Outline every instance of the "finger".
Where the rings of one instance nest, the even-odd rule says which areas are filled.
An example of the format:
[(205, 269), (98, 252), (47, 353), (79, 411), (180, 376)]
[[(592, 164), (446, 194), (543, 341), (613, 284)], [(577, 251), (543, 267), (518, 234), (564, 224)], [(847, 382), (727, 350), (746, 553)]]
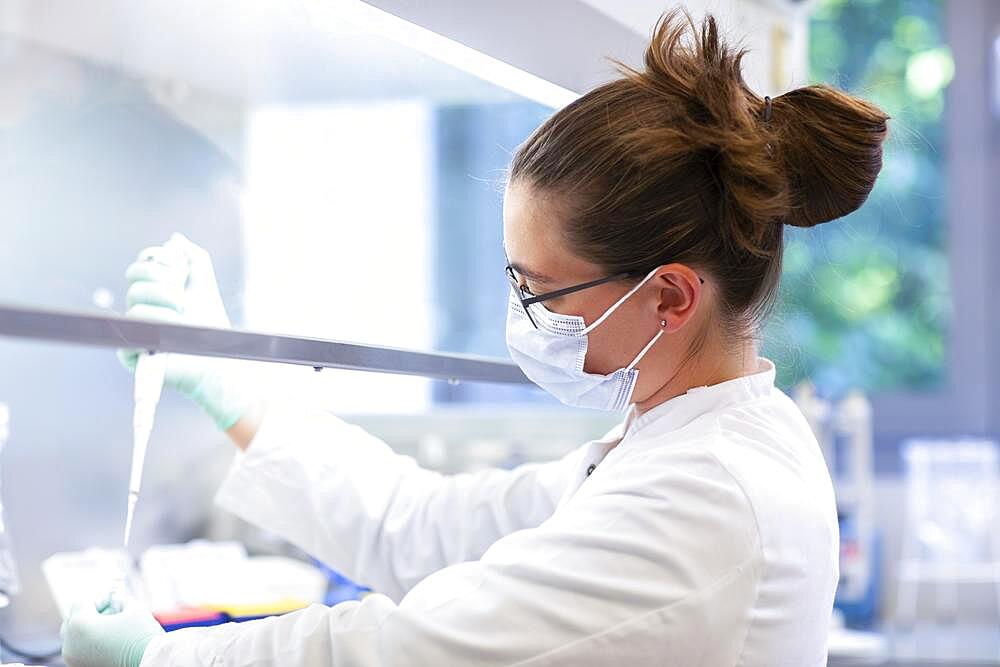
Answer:
[(126, 317), (163, 322), (174, 322), (180, 319), (180, 315), (177, 310), (170, 308), (140, 303), (129, 308), (126, 313)]
[(163, 246), (181, 253), (186, 257), (190, 265), (196, 265), (202, 268), (206, 266), (211, 267), (211, 261), (209, 253), (202, 247), (189, 240), (186, 236), (175, 232)]
[(186, 272), (189, 262), (187, 255), (181, 249), (172, 245), (165, 244), (162, 246), (153, 246), (143, 249), (139, 254), (135, 263), (157, 264), (166, 267)]
[(144, 262), (152, 260), (160, 253), (160, 246), (150, 246), (141, 250), (138, 254), (135, 263)]
[(110, 593), (97, 604), (97, 610), (100, 615), (114, 615), (120, 613), (124, 610), (124, 602), (113, 597)]
[(205, 252), (204, 249), (199, 246), (183, 234), (175, 231), (164, 245), (166, 247), (172, 247), (184, 251), (186, 255), (189, 251), (195, 254), (199, 252)]
[(183, 283), (186, 276), (186, 271), (183, 267), (169, 266), (153, 261), (139, 261), (132, 264), (126, 269), (125, 276), (129, 283), (141, 281), (176, 283)]
[(173, 284), (161, 282), (138, 281), (131, 284), (126, 293), (126, 304), (128, 308), (142, 304), (169, 308), (179, 312), (183, 311), (184, 295), (183, 287)]
[(115, 352), (122, 365), (131, 372), (134, 372), (137, 364), (138, 355), (140, 354), (140, 351), (135, 349), (120, 349)]

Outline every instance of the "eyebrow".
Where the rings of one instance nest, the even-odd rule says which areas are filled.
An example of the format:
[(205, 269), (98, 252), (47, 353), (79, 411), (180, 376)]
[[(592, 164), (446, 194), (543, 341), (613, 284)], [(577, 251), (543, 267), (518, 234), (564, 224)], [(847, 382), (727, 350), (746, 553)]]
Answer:
[(510, 263), (509, 266), (517, 273), (522, 276), (537, 282), (550, 284), (555, 282), (555, 280), (543, 274), (532, 271), (516, 263)]

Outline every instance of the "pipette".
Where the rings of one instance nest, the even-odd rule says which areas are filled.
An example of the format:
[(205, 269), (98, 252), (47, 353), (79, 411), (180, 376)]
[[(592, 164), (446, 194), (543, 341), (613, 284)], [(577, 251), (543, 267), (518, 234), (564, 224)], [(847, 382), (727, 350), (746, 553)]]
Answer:
[(133, 448), (127, 512), (123, 543), (123, 548), (128, 549), (135, 507), (139, 496), (145, 457), (158, 403), (161, 395), (166, 371), (167, 354), (139, 354), (135, 373), (133, 428)]
[[(145, 457), (154, 421), (156, 408), (161, 395), (167, 366), (167, 354), (142, 353), (138, 356), (134, 380), (133, 447), (125, 526), (123, 540), (123, 549), (127, 552), (130, 540), (134, 515), (140, 492)], [(125, 592), (125, 582), (126, 574), (123, 570), (120, 577), (113, 582), (108, 601), (112, 609), (120, 609), (121, 599)]]

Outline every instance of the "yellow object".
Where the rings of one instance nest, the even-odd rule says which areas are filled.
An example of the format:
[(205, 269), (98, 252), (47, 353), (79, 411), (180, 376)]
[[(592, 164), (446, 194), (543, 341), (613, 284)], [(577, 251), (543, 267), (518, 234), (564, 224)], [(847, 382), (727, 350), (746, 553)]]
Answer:
[(310, 603), (301, 599), (291, 598), (286, 598), (260, 604), (206, 605), (199, 605), (200, 607), (214, 611), (224, 613), (233, 618), (238, 618), (256, 616), (267, 616), (287, 613), (307, 607)]

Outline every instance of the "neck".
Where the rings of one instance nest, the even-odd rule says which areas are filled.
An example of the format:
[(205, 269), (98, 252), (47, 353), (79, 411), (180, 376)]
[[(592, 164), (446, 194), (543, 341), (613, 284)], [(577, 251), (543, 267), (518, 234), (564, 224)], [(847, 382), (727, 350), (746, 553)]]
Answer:
[(757, 348), (755, 342), (751, 340), (725, 352), (721, 350), (713, 351), (705, 349), (675, 373), (673, 377), (657, 389), (646, 399), (636, 402), (636, 413), (641, 414), (671, 399), (684, 393), (690, 388), (700, 386), (709, 386), (747, 375), (756, 371)]

